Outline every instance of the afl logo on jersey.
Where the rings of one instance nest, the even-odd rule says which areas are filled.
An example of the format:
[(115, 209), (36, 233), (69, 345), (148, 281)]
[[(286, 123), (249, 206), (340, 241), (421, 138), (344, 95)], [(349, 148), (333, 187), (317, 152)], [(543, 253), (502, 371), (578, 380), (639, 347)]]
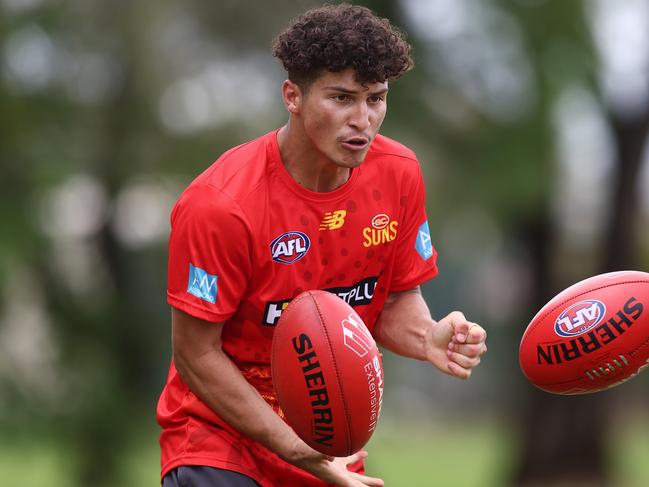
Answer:
[(306, 234), (296, 231), (290, 231), (283, 234), (274, 239), (270, 245), (270, 248), (273, 261), (285, 264), (291, 264), (303, 258), (310, 248), (310, 239)]

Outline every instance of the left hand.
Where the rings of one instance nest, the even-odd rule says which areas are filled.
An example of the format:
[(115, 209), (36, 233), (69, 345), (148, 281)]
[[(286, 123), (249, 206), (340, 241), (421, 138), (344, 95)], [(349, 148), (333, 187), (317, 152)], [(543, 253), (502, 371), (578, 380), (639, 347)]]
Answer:
[(468, 379), (471, 375), (473, 369), (480, 363), (481, 357), (487, 350), (486, 341), (487, 333), (480, 325), (468, 321), (460, 311), (454, 311), (431, 327), (426, 340), (426, 356), (428, 361), (443, 372), (461, 379)]

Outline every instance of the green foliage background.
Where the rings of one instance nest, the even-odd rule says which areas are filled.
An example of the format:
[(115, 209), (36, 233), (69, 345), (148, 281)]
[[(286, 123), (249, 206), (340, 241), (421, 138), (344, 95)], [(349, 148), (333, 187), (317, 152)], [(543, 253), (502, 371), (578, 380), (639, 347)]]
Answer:
[[(319, 2), (282, 0), (269, 2), (141, 0), (135, 2), (43, 0), (1, 0), (0, 5), (0, 459), (0, 470), (9, 485), (151, 485), (157, 481), (157, 434), (154, 412), (170, 358), (169, 313), (165, 300), (167, 213), (183, 187), (226, 149), (276, 128), (287, 119), (278, 95), (283, 73), (268, 53), (272, 38), (295, 14)], [(369, 0), (361, 2), (403, 27), (415, 47), (416, 69), (390, 87), (389, 114), (382, 133), (401, 140), (418, 152), (427, 181), (429, 219), (440, 258), (441, 276), (423, 288), (436, 318), (460, 308), (490, 331), (490, 352), (470, 382), (457, 383), (420, 364), (386, 355), (387, 383), (383, 425), (371, 443), (369, 468), (391, 485), (508, 486), (527, 443), (521, 414), (535, 398), (518, 370), (517, 348), (523, 329), (540, 304), (568, 284), (603, 270), (607, 226), (605, 209), (614, 208), (612, 189), (616, 168), (622, 167), (626, 132), (615, 128), (632, 126), (646, 142), (644, 99), (631, 114), (615, 108), (601, 86), (604, 64), (593, 40), (592, 17), (599, 1), (499, 0), (470, 2)], [(557, 109), (575, 89), (590, 102), (588, 115), (610, 140), (607, 175), (601, 187), (569, 187), (570, 191), (595, 195), (581, 215), (591, 232), (583, 234), (565, 203), (560, 145), (562, 126), (557, 126)], [(607, 467), (617, 487), (648, 485), (646, 462), (633, 452), (647, 451), (647, 377), (604, 394), (611, 422), (601, 426), (611, 445)], [(638, 174), (631, 211), (628, 263), (646, 271), (649, 254), (645, 180)], [(535, 242), (541, 242), (550, 259), (542, 264), (550, 278), (545, 289), (539, 291)], [(591, 146), (606, 142), (590, 139), (573, 149), (582, 155), (583, 173), (590, 173)], [(548, 231), (534, 234), (540, 221)]]

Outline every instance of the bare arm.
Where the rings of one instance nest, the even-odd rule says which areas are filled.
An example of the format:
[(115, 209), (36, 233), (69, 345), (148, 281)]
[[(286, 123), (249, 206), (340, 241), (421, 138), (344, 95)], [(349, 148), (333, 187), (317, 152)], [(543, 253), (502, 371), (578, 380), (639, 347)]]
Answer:
[[(196, 395), (228, 423), (284, 458), (291, 458), (299, 440), (297, 436), (272, 410), (245, 378), (221, 348), (221, 335), (223, 323), (208, 323), (173, 308), (172, 315), (172, 336), (174, 363), (182, 379)], [(242, 408), (243, 403), (248, 407)]]
[(258, 442), (288, 462), (310, 472), (323, 480), (345, 487), (368, 486), (382, 486), (382, 481), (348, 472), (345, 466), (367, 455), (364, 451), (345, 459), (335, 460), (310, 448), (272, 409), (246, 379), (222, 349), (221, 335), (224, 323), (210, 323), (191, 316), (172, 307), (172, 342), (175, 367), (183, 380), (193, 392), (222, 418), (239, 431)]
[(486, 331), (475, 323), (467, 321), (463, 314), (457, 311), (436, 322), (432, 317), (418, 287), (411, 290), (390, 294), (375, 326), (374, 333), (378, 342), (389, 350), (400, 355), (429, 362), (445, 373), (464, 379), (469, 377), (473, 368), (480, 363), (480, 358), (486, 351)]

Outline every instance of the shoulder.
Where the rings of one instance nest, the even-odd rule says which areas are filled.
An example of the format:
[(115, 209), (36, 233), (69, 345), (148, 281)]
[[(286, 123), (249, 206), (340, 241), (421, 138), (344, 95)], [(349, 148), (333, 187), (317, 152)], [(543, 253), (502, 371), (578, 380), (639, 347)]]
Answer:
[(203, 185), (212, 187), (235, 200), (239, 200), (254, 192), (260, 184), (265, 181), (270, 154), (272, 150), (271, 141), (275, 133), (271, 132), (263, 136), (235, 147), (227, 151), (193, 181), (192, 185)]
[(242, 229), (248, 227), (247, 222), (238, 202), (220, 188), (200, 178), (193, 181), (182, 193), (173, 207), (171, 214), (171, 227), (197, 227), (210, 228), (214, 227), (229, 228), (238, 227)]
[(421, 177), (420, 164), (414, 151), (403, 144), (397, 141), (382, 135), (377, 135), (372, 144), (366, 160), (373, 166), (380, 175), (393, 181), (400, 181), (402, 180), (415, 181)]
[(417, 157), (414, 151), (403, 144), (391, 138), (378, 134), (375, 138), (369, 151), (369, 154), (376, 156), (390, 156), (401, 159), (405, 161), (411, 161), (417, 163)]
[(249, 225), (245, 215), (234, 201), (216, 189), (207, 185), (193, 184), (182, 193), (171, 212), (170, 222), (172, 236), (176, 234), (177, 238), (184, 238), (197, 242), (203, 242), (212, 241), (226, 235), (240, 239), (249, 233)]

